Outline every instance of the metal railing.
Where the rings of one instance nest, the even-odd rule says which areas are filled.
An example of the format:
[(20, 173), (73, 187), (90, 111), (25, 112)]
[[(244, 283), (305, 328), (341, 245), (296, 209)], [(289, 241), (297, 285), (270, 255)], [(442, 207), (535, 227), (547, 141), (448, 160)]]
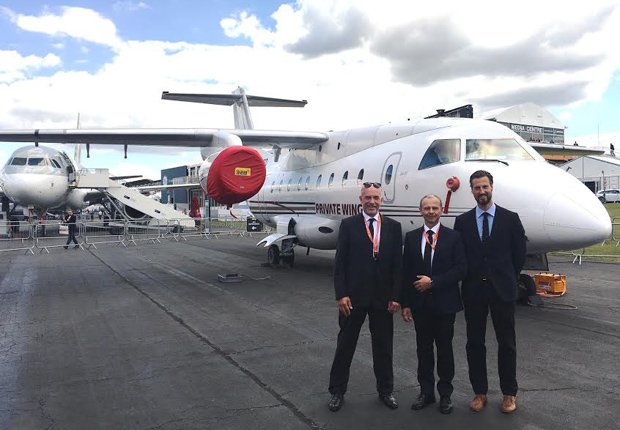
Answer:
[(255, 234), (268, 234), (270, 229), (257, 233), (246, 232), (246, 219), (227, 217), (209, 218), (159, 220), (153, 219), (146, 221), (111, 220), (107, 218), (83, 217), (74, 226), (76, 242), (67, 243), (69, 237), (67, 224), (56, 220), (48, 220), (44, 222), (16, 221), (0, 223), (0, 252), (12, 252), (19, 251), (32, 254), (49, 253), (53, 249), (73, 247), (83, 249), (96, 248), (100, 245), (107, 244), (119, 246), (139, 245), (141, 243), (160, 243), (165, 240), (172, 241), (187, 241), (193, 238), (200, 239), (216, 239), (222, 236), (251, 236)]

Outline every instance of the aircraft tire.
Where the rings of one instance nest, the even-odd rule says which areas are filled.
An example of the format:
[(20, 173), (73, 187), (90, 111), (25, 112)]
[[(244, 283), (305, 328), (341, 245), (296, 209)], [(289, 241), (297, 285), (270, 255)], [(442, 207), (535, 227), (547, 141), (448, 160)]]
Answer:
[(279, 264), (280, 262), (280, 253), (279, 249), (277, 245), (271, 245), (268, 249), (268, 262), (270, 265), (275, 266)]
[(526, 274), (520, 274), (519, 276), (517, 290), (517, 302), (523, 304), (527, 304), (530, 296), (536, 295), (536, 287), (534, 279), (530, 276)]

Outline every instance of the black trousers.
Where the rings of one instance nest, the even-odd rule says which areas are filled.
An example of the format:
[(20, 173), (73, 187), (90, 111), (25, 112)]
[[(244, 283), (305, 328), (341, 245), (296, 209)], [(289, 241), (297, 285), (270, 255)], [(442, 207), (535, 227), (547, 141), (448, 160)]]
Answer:
[(454, 359), (452, 343), (454, 332), (455, 313), (447, 314), (439, 312), (433, 307), (424, 307), (414, 313), (414, 320), (416, 335), (418, 366), (417, 374), (421, 393), (434, 396), (435, 379), (434, 374), (435, 365), (434, 346), (437, 350), (437, 373), (438, 377), (437, 390), (440, 396), (451, 396), (453, 390), (452, 381), (454, 377)]
[(495, 294), (488, 297), (478, 298), (464, 297), (465, 318), (467, 325), (467, 342), (466, 347), (470, 381), (475, 394), (487, 394), (488, 388), (485, 341), (487, 318), (489, 309), (498, 344), (498, 370), (501, 390), (504, 395), (516, 396), (518, 389), (516, 377), (516, 360), (517, 356), (516, 347), (515, 320), (514, 314), (515, 310), (515, 302), (505, 302)]
[(73, 229), (69, 228), (68, 233), (68, 238), (66, 244), (67, 245), (69, 245), (71, 242), (72, 241), (77, 245), (78, 243), (75, 234), (75, 229)]
[(340, 330), (338, 335), (336, 351), (330, 374), (329, 390), (330, 394), (341, 393), (346, 393), (349, 379), (350, 368), (361, 328), (367, 315), (369, 316), (369, 327), (371, 335), (374, 373), (375, 373), (377, 391), (382, 394), (387, 394), (393, 392), (393, 316), (387, 310), (387, 302), (384, 308), (374, 307), (364, 307), (354, 306), (350, 316), (346, 317), (339, 311), (339, 322)]

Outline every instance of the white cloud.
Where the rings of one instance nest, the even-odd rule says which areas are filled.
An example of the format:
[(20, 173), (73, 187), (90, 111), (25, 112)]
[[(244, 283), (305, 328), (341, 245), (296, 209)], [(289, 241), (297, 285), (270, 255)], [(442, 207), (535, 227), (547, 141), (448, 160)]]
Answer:
[[(620, 68), (620, 52), (613, 44), (620, 39), (620, 10), (610, 1), (594, 1), (569, 7), (566, 3), (524, 0), (509, 20), (497, 2), (469, 3), (448, 1), (434, 2), (385, 0), (377, 1), (298, 0), (294, 5), (281, 5), (271, 16), (276, 24), (270, 29), (246, 11), (220, 21), (226, 36), (248, 38), (253, 46), (219, 46), (181, 42), (121, 40), (114, 23), (94, 10), (64, 7), (59, 14), (45, 13), (37, 17), (6, 13), (21, 29), (93, 42), (114, 47), (114, 57), (96, 72), (60, 71), (49, 76), (26, 76), (24, 67), (1, 71), (5, 61), (0, 61), (0, 81), (4, 72), (11, 85), (0, 85), (0, 128), (74, 128), (77, 111), (82, 113), (82, 127), (233, 127), (231, 108), (161, 100), (161, 91), (207, 93), (228, 93), (241, 84), (249, 94), (309, 100), (305, 109), (255, 108), (251, 111), (257, 128), (316, 130), (341, 129), (404, 120), (433, 114), (437, 108), (449, 108), (473, 102), (476, 112), (520, 102), (524, 97), (541, 105), (562, 107), (562, 121), (570, 119), (571, 109), (586, 100), (597, 100), (608, 87), (612, 73)], [(53, 64), (55, 56), (46, 62), (38, 56), (38, 64)], [(20, 53), (15, 62), (28, 63)], [(88, 62), (90, 51), (82, 59)], [(178, 150), (170, 157), (180, 157)]]
[(35, 71), (39, 69), (56, 67), (60, 65), (61, 61), (59, 57), (53, 54), (48, 54), (43, 57), (33, 55), (23, 56), (19, 53), (15, 51), (0, 51), (0, 83), (7, 82), (12, 82), (21, 79), (25, 79), (25, 72)]
[(131, 12), (145, 9), (149, 9), (151, 7), (147, 3), (140, 1), (141, 2), (125, 1), (117, 1), (113, 4), (113, 8), (118, 11), (129, 11)]
[(18, 27), (26, 31), (37, 32), (59, 37), (72, 37), (77, 39), (108, 46), (116, 48), (122, 43), (117, 33), (115, 24), (94, 10), (77, 7), (61, 7), (62, 13), (57, 15), (47, 12), (39, 16), (33, 16), (18, 14), (14, 14), (12, 19)]

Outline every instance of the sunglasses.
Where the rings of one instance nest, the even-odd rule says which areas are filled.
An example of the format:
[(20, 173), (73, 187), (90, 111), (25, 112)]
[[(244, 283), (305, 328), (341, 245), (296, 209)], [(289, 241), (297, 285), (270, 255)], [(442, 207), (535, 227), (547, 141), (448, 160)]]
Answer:
[(363, 185), (366, 188), (370, 188), (371, 186), (378, 189), (381, 188), (381, 183), (377, 182), (364, 182)]

